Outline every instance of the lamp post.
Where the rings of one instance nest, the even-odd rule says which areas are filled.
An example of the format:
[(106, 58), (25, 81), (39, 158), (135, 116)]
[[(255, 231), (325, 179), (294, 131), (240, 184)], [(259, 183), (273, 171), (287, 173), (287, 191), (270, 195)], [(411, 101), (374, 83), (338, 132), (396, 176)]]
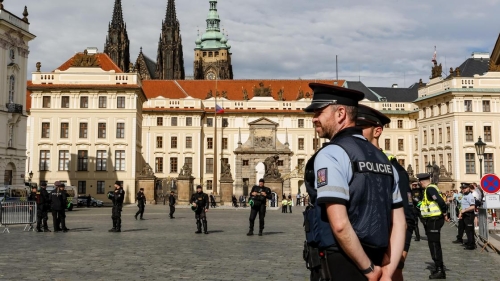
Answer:
[(431, 183), (432, 181), (432, 170), (433, 168), (430, 162), (425, 166), (426, 168), (426, 173), (428, 173), (431, 177)]
[(477, 142), (473, 145), (475, 145), (476, 153), (478, 157), (480, 164), (480, 178), (482, 178), (482, 163), (484, 155), (484, 152), (486, 144), (482, 141), (481, 137), (479, 137)]
[(29, 179), (29, 185), (31, 189), (31, 181), (33, 176), (33, 172), (31, 170), (29, 174), (28, 173)]

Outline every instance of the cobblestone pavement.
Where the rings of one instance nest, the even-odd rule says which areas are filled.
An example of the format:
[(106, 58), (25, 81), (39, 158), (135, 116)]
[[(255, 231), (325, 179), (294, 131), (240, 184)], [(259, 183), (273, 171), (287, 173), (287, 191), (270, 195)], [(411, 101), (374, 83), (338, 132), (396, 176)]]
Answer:
[[(71, 231), (67, 233), (47, 233), (23, 232), (21, 226), (12, 227), (9, 233), (0, 234), (0, 280), (183, 280), (187, 279), (208, 280), (309, 280), (302, 258), (302, 248), (303, 238), (301, 209), (294, 208), (294, 214), (283, 214), (279, 211), (267, 210), (265, 236), (247, 237), (249, 209), (230, 210), (210, 209), (208, 217), (210, 235), (195, 234), (194, 213), (189, 209), (178, 208), (174, 219), (168, 219), (166, 205), (146, 205), (145, 221), (136, 221), (133, 216), (137, 208), (132, 206), (124, 207), (122, 233), (107, 233), (111, 225), (110, 208), (80, 208), (67, 213), (67, 224)], [(498, 255), (476, 251), (466, 251), (450, 242), (454, 238), (455, 228), (445, 226), (443, 247), (448, 280), (499, 280), (500, 259)], [(427, 280), (430, 272), (426, 268), (431, 261), (426, 241), (412, 243), (405, 270), (406, 280)], [(470, 255), (466, 261), (465, 255)]]

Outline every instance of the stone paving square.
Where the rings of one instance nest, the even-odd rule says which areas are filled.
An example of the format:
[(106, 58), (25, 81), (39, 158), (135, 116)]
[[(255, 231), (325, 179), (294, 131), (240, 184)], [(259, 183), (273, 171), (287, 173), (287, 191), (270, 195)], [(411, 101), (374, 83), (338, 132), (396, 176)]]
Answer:
[[(137, 206), (125, 206), (123, 214), (122, 233), (107, 233), (111, 226), (111, 208), (79, 208), (67, 213), (67, 226), (72, 230), (67, 233), (48, 233), (22, 232), (23, 226), (10, 227), (11, 233), (1, 234), (0, 271), (0, 280), (214, 280), (308, 280), (309, 274), (302, 259), (302, 248), (304, 237), (302, 226), (302, 208), (295, 206), (292, 214), (282, 214), (280, 210), (267, 210), (264, 237), (247, 237), (249, 209), (226, 210), (210, 209), (208, 213), (208, 226), (210, 234), (194, 234), (196, 229), (193, 211), (185, 208), (177, 208), (174, 219), (168, 219), (167, 205), (147, 205), (143, 222), (133, 218)], [(454, 238), (456, 229), (445, 225), (443, 247), (448, 280), (500, 280), (500, 260), (499, 255), (476, 251), (466, 251), (450, 242)], [(413, 242), (405, 269), (405, 280), (428, 280), (429, 270), (425, 269), (431, 261), (426, 241)], [(464, 255), (470, 255), (467, 262)]]

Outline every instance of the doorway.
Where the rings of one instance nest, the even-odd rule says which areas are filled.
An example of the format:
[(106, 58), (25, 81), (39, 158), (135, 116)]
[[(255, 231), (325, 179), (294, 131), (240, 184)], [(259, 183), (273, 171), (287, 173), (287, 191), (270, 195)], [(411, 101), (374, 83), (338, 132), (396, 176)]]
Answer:
[(12, 185), (13, 183), (13, 175), (14, 165), (11, 163), (10, 163), (6, 166), (4, 174), (4, 185)]
[(268, 202), (269, 207), (278, 207), (278, 196), (276, 192), (272, 192), (271, 195), (271, 200), (269, 200), (269, 204)]

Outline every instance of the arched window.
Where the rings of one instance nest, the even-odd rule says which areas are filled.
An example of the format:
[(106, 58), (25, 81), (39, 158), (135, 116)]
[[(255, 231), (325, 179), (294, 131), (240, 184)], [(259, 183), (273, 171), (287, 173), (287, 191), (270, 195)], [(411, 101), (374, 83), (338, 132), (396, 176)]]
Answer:
[(15, 76), (13, 75), (11, 75), (9, 81), (9, 97), (8, 101), (9, 103), (13, 103), (14, 102), (15, 86)]

